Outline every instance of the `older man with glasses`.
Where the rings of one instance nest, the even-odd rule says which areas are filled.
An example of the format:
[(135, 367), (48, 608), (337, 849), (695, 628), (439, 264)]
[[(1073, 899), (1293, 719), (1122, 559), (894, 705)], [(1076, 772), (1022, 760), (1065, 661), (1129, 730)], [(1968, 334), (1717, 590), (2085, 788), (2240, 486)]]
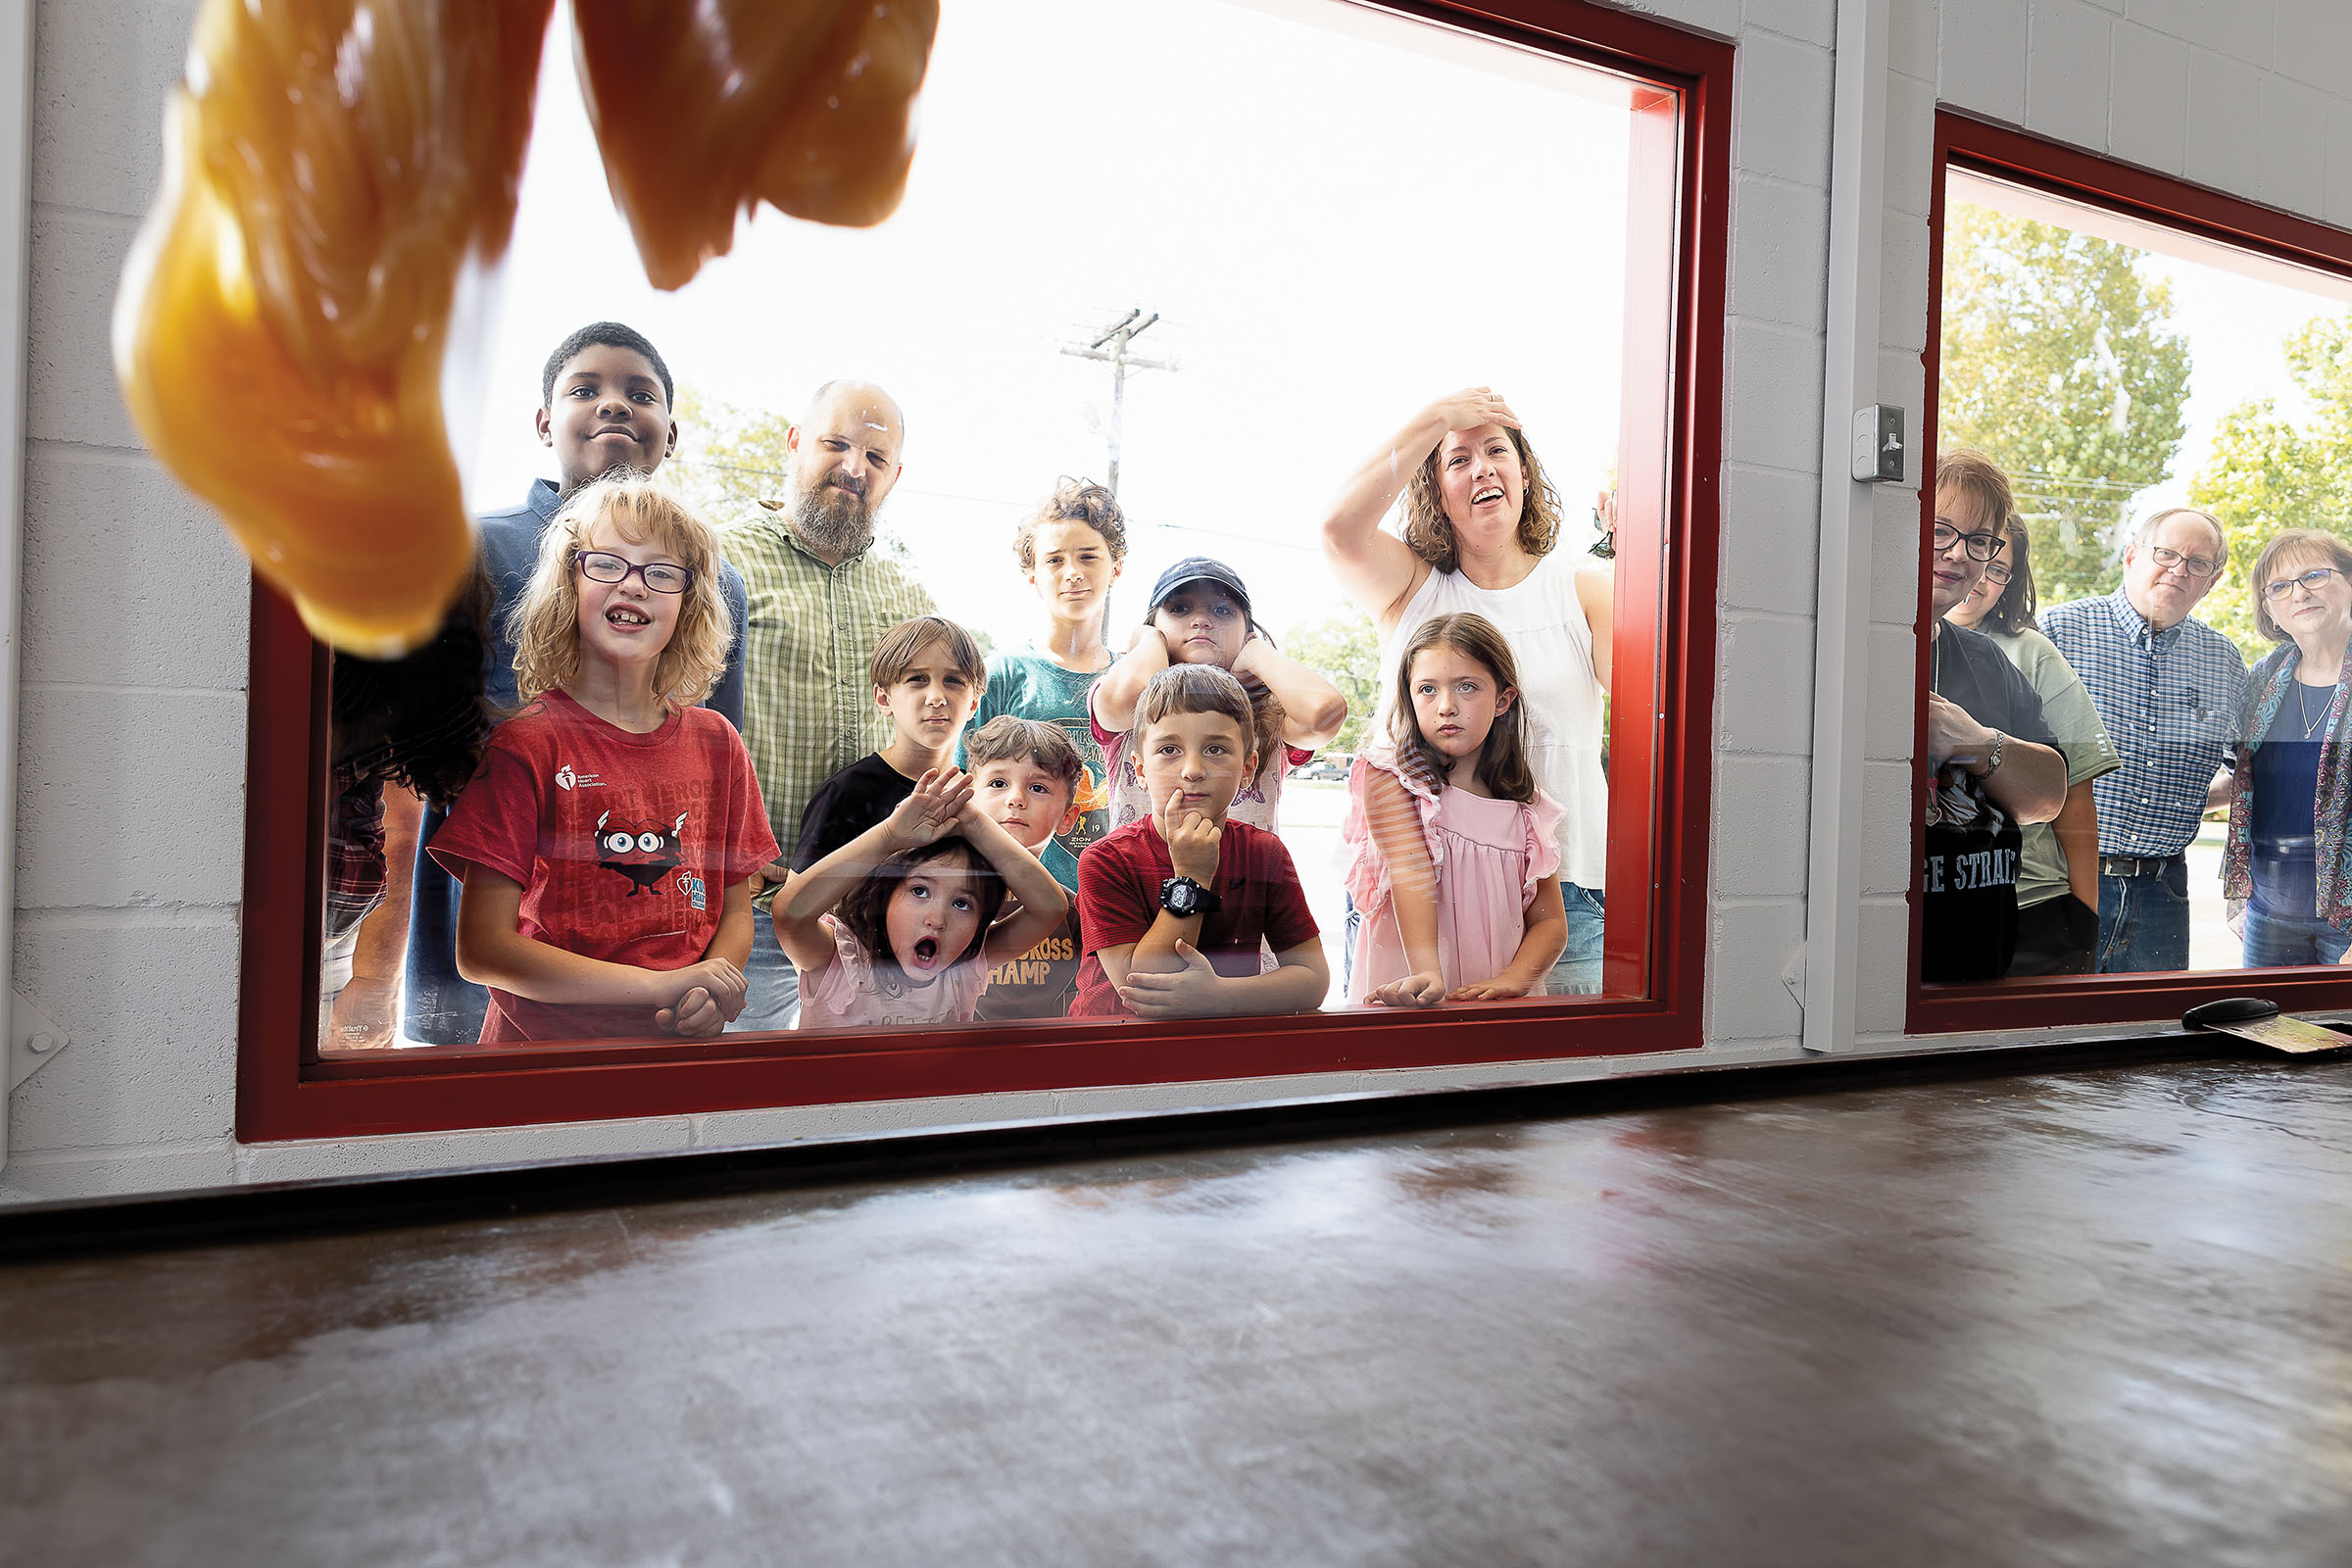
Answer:
[(2100, 859), (2098, 972), (2176, 971), (2188, 967), (2189, 914), (2185, 854), (2207, 808), (2227, 798), (2225, 766), (2247, 687), (2246, 665), (2232, 642), (2188, 613), (2218, 580), (2229, 557), (2223, 530), (2212, 514), (2192, 509), (2169, 509), (2147, 518), (2125, 557), (2124, 580), (2117, 592), (2057, 607), (2042, 615), (2044, 630), (2086, 685), (2123, 765), (2095, 783)]

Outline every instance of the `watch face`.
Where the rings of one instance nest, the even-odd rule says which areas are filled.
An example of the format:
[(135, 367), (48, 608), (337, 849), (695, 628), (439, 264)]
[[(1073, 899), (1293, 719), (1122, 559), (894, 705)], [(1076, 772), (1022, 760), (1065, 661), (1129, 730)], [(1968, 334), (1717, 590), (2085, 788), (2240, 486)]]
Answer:
[(1172, 879), (1163, 889), (1162, 904), (1170, 912), (1186, 917), (1194, 912), (1198, 906), (1200, 889), (1189, 881)]

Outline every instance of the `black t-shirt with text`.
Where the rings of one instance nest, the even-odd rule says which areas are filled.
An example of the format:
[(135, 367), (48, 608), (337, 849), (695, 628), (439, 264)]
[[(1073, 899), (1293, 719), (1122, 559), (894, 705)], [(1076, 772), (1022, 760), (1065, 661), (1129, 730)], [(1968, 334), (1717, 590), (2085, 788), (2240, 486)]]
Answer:
[[(1981, 779), (1949, 765), (1939, 775), (1928, 813), (1922, 880), (1922, 980), (1940, 983), (1991, 980), (2006, 974), (2015, 947), (2018, 915), (2015, 887), (2022, 843), (2021, 826), (1987, 794)], [(2038, 698), (2020, 671), (1987, 636), (1945, 623), (1931, 655), (1932, 689), (2009, 739), (2056, 748)]]

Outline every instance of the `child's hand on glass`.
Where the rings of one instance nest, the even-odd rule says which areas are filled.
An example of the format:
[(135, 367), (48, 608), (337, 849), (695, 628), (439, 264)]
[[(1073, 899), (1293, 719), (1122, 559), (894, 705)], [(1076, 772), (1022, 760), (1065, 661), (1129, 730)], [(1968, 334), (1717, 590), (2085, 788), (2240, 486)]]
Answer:
[(1456, 988), (1447, 995), (1446, 1000), (1460, 1002), (1511, 999), (1528, 996), (1538, 982), (1515, 980), (1506, 975), (1481, 982)]
[(1184, 806), (1182, 790), (1171, 790), (1154, 813), (1155, 825), (1169, 850), (1173, 874), (1190, 878), (1205, 887), (1213, 880), (1217, 869), (1222, 824), (1197, 808)]
[(927, 769), (918, 780), (913, 791), (895, 808), (888, 819), (891, 841), (898, 852), (925, 847), (955, 832), (974, 795), (969, 776), (957, 768)]
[(709, 1036), (720, 1033), (725, 1024), (741, 1014), (748, 997), (748, 982), (742, 970), (725, 958), (710, 958), (665, 975), (671, 1000), (655, 1011), (656, 1028), (684, 1036)]
[(1432, 1006), (1446, 999), (1446, 989), (1442, 974), (1434, 969), (1405, 976), (1373, 989), (1366, 997), (1367, 1003), (1393, 1006)]

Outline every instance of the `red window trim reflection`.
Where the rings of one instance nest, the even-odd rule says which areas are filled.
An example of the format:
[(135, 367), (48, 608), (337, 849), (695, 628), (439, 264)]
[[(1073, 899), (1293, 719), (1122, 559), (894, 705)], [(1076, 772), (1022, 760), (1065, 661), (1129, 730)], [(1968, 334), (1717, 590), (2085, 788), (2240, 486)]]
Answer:
[[(245, 1143), (1022, 1091), (1420, 1067), (1693, 1049), (1700, 1044), (1715, 640), (1716, 544), (1733, 63), (1731, 46), (1578, 0), (1400, 0), (1385, 7), (1673, 88), (1634, 98), (1634, 168), (1658, 176), (1635, 189), (1660, 220), (1636, 234), (1674, 234), (1674, 254), (1631, 257), (1628, 305), (1679, 297), (1672, 334), (1627, 360), (1628, 406), (1671, 415), (1625, 422), (1614, 647), (1618, 702), (1612, 723), (1609, 890), (1603, 971), (1612, 988), (1647, 983), (1645, 999), (1445, 1006), (1423, 1014), (1325, 1013), (1160, 1024), (1092, 1022), (909, 1031), (874, 1046), (812, 1035), (432, 1050), (316, 1060), (326, 767), (325, 657), (279, 596), (257, 583), (253, 600), (236, 1129)], [(1630, 698), (1654, 689), (1654, 707)]]
[[(1945, 110), (1937, 111), (1930, 226), (1924, 473), (1932, 473), (1936, 436), (1946, 170), (1954, 166), (2297, 264), (2352, 277), (2352, 233)], [(1921, 985), (1919, 897), (1915, 868), (1910, 893), (1907, 1033), (1920, 1034), (2171, 1019), (2201, 1002), (2252, 992), (2272, 998), (2287, 1012), (2352, 1008), (2352, 970), (2329, 967), (2034, 978), (1976, 985)], [(1922, 484), (1920, 520), (1923, 560), (1933, 526), (1933, 485)], [(1929, 641), (1918, 641), (1916, 689), (1925, 693), (1929, 678)], [(1912, 812), (1912, 868), (1924, 858), (1924, 826)], [(1915, 716), (1914, 758), (1926, 755), (1925, 702)], [(1917, 612), (1923, 629), (1932, 615), (1927, 580), (1922, 572)]]

